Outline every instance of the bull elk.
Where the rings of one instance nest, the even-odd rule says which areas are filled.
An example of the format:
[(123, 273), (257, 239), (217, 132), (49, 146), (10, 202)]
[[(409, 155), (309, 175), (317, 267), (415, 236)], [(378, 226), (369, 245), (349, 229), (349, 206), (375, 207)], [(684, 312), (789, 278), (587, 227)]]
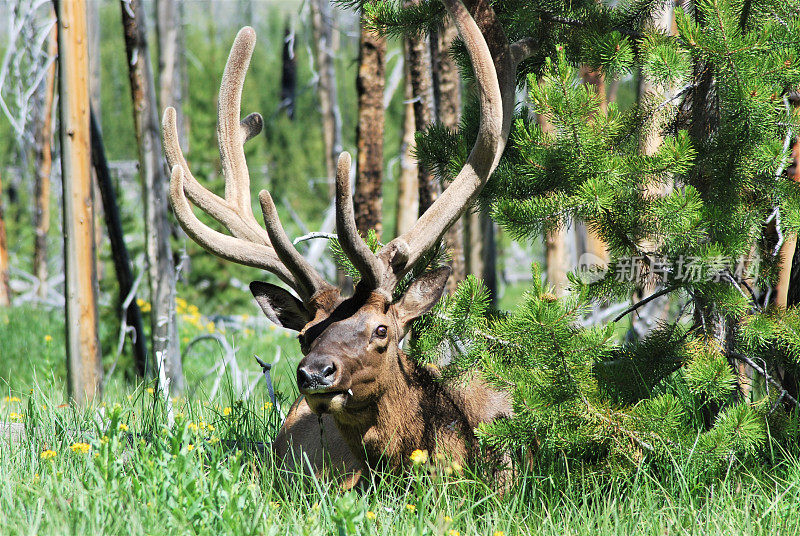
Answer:
[[(401, 467), (415, 449), (424, 449), (462, 463), (469, 462), (476, 449), (475, 426), (512, 413), (508, 397), (476, 380), (461, 388), (447, 387), (404, 354), (398, 345), (414, 320), (431, 309), (442, 294), (450, 269), (440, 268), (416, 279), (397, 302), (391, 299), (398, 282), (415, 267), (474, 200), (497, 165), (509, 135), (514, 98), (516, 68), (531, 46), (525, 41), (510, 46), (487, 0), (469, 0), (473, 15), (460, 0), (443, 0), (459, 31), (471, 59), (479, 92), (481, 110), (478, 137), (466, 162), (453, 182), (409, 230), (373, 254), (356, 229), (350, 186), (350, 155), (340, 155), (336, 177), (336, 230), (342, 249), (361, 275), (352, 297), (343, 297), (339, 289), (326, 282), (296, 250), (281, 225), (274, 202), (266, 190), (258, 194), (266, 228), (261, 227), (253, 214), (243, 144), (261, 131), (264, 122), (258, 113), (240, 120), (241, 89), (255, 43), (254, 29), (245, 26), (236, 37), (224, 71), (218, 101), (218, 139), (225, 182), (224, 199), (204, 188), (192, 174), (179, 146), (175, 110), (168, 107), (163, 120), (165, 153), (171, 170), (170, 201), (177, 219), (189, 237), (210, 252), (229, 261), (270, 271), (298, 295), (271, 284), (255, 281), (249, 287), (266, 316), (278, 325), (297, 331), (304, 357), (296, 368), (300, 397), (293, 405), (273, 445), (277, 456), (290, 464), (303, 450), (317, 471), (325, 458), (354, 476), (379, 461), (394, 469)], [(190, 201), (225, 227), (230, 235), (209, 228), (194, 215)], [(318, 415), (325, 431), (322, 438)]]

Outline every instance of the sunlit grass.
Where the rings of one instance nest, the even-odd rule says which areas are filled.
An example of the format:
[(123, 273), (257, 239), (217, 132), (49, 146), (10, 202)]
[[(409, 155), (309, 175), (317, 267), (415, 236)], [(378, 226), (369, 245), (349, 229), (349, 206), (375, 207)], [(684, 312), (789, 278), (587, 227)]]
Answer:
[[(589, 467), (556, 462), (551, 466), (526, 469), (502, 497), (492, 482), (470, 475), (470, 468), (442, 471), (423, 451), (415, 452), (407, 475), (376, 474), (358, 490), (344, 494), (334, 483), (290, 475), (278, 470), (267, 447), (281, 423), (281, 413), (294, 398), (294, 367), (300, 353), (291, 335), (258, 322), (243, 328), (215, 320), (215, 332), (235, 348), (240, 369), (257, 372), (253, 352), (270, 362), (281, 352), (274, 378), (284, 404), (277, 408), (270, 403), (262, 378), (246, 401), (235, 392), (230, 374), (223, 374), (215, 398), (208, 397), (212, 379), (201, 377), (224, 357), (219, 341), (208, 339), (194, 345), (183, 357), (191, 394), (164, 400), (153, 383), (129, 382), (118, 373), (107, 386), (102, 404), (81, 410), (67, 403), (63, 383), (63, 343), (59, 316), (32, 310), (0, 312), (0, 365), (5, 382), (0, 389), (0, 421), (23, 423), (28, 439), (13, 446), (0, 442), (0, 534), (347, 534), (464, 536), (469, 535), (737, 534), (800, 535), (800, 461), (785, 453), (774, 458), (784, 461), (769, 470), (740, 467), (735, 461), (721, 479), (709, 482), (691, 481), (679, 467), (639, 470), (630, 475), (612, 476)], [(183, 326), (182, 336), (191, 338), (208, 333), (206, 321), (204, 332), (196, 325)], [(18, 330), (6, 337), (5, 319)]]

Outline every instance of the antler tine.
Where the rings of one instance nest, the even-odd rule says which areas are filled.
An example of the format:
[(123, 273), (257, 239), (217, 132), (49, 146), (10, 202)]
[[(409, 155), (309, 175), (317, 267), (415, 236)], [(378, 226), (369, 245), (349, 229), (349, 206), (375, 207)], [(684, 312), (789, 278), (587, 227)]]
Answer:
[(256, 42), (256, 33), (250, 26), (240, 29), (234, 41), (222, 77), (218, 99), (218, 121), (217, 130), (222, 169), (225, 177), (225, 197), (227, 202), (249, 216), (255, 222), (251, 206), (249, 174), (243, 148), (244, 141), (260, 133), (264, 121), (260, 115), (252, 114), (240, 123), (241, 96), (245, 77)]
[(267, 270), (274, 273), (292, 288), (298, 288), (298, 284), (294, 277), (282, 264), (272, 247), (251, 242), (215, 231), (200, 221), (193, 212), (185, 193), (185, 171), (181, 166), (177, 165), (172, 168), (170, 184), (170, 202), (177, 218), (187, 235), (208, 251), (222, 258), (236, 263)]
[(317, 292), (333, 288), (330, 284), (326, 282), (296, 249), (287, 235), (279, 219), (276, 207), (268, 191), (262, 190), (259, 195), (265, 225), (275, 252), (281, 261), (292, 274), (306, 293), (305, 301), (314, 297)]
[[(287, 255), (281, 251), (285, 246), (274, 247), (269, 232), (259, 225), (252, 211), (250, 192), (250, 179), (242, 144), (262, 131), (263, 119), (259, 114), (251, 114), (240, 122), (241, 95), (245, 76), (255, 45), (255, 31), (247, 26), (238, 32), (231, 49), (222, 79), (219, 96), (217, 132), (222, 166), (225, 179), (225, 198), (220, 198), (201, 185), (191, 173), (179, 144), (175, 109), (169, 108), (165, 111), (163, 125), (165, 153), (172, 171), (170, 199), (178, 221), (190, 237), (207, 250), (227, 260), (271, 271), (299, 293), (305, 302), (318, 291), (330, 287), (299, 254), (288, 244), (296, 256)], [(206, 226), (193, 213), (189, 200), (225, 226), (234, 236), (222, 234)], [(275, 236), (286, 238), (281, 227), (279, 232), (273, 229)]]
[[(384, 287), (390, 288), (421, 259), (424, 253), (434, 246), (474, 200), (498, 164), (504, 148), (510, 123), (514, 88), (513, 65), (504, 66), (512, 73), (511, 78), (504, 72), (502, 89), (495, 63), (486, 40), (478, 25), (461, 0), (442, 0), (453, 18), (470, 56), (480, 93), (480, 124), (477, 138), (465, 165), (449, 186), (407, 232), (393, 240), (380, 251), (378, 257), (392, 270), (387, 270), (383, 283)], [(511, 55), (507, 49), (498, 62), (511, 62)]]
[(383, 275), (383, 265), (377, 257), (370, 249), (357, 230), (350, 184), (351, 155), (344, 151), (338, 158), (336, 181), (336, 219), (337, 237), (344, 253), (361, 275), (363, 283), (370, 289), (378, 289)]

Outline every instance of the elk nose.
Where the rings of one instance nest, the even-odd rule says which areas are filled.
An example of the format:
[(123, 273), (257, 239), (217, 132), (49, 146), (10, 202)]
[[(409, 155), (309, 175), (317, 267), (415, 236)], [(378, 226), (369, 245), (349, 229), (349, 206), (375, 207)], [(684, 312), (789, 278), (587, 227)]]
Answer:
[(337, 369), (335, 363), (331, 362), (320, 364), (314, 364), (298, 367), (297, 376), (298, 387), (303, 390), (320, 389), (330, 386), (334, 383)]

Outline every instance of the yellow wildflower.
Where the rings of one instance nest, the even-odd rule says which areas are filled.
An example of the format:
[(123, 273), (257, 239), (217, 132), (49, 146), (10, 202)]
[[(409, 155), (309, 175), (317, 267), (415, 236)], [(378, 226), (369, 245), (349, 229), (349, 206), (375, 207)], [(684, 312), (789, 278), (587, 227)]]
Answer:
[(188, 444), (187, 447), (187, 451), (192, 451), (194, 449), (194, 445), (192, 444)]
[(223, 415), (225, 416), (229, 416), (232, 412), (232, 411), (231, 407), (225, 407), (223, 410)]
[(215, 323), (212, 321), (211, 321), (206, 324), (206, 330), (210, 333), (214, 333), (215, 331)]
[(106, 444), (110, 441), (109, 440), (108, 436), (104, 435), (103, 437), (102, 435), (101, 441), (100, 439), (101, 444)]
[(24, 418), (24, 414), (19, 413), (15, 412), (11, 412), (9, 416), (10, 420), (13, 421), (22, 421)]
[(48, 343), (52, 341), (52, 336), (48, 334), (44, 337), (45, 342), (49, 342)]
[(91, 445), (87, 443), (81, 442), (77, 442), (69, 447), (73, 452), (85, 454), (91, 451)]
[(444, 517), (444, 521), (448, 523), (450, 523), (454, 520), (449, 515), (445, 515)]
[(376, 516), (375, 512), (371, 511), (367, 511), (366, 514), (366, 518), (370, 520), (372, 520), (376, 519), (377, 516)]
[(128, 425), (125, 423), (119, 423), (118, 428), (121, 431), (128, 431), (129, 429)]
[(40, 454), (40, 458), (43, 460), (48, 460), (54, 458), (57, 454), (55, 451), (49, 449), (42, 451)]
[(189, 431), (196, 432), (198, 429), (198, 425), (193, 422), (190, 422), (187, 427)]
[(460, 534), (457, 530), (453, 529), (451, 529), (447, 532), (448, 536), (460, 536)]
[(219, 438), (217, 436), (212, 436), (209, 440), (209, 442), (210, 444), (214, 444), (218, 442), (219, 442)]
[(272, 403), (270, 402), (266, 402), (263, 406), (263, 411), (268, 412), (272, 409)]
[(8, 403), (16, 403), (21, 402), (21, 399), (15, 396), (8, 396), (4, 397), (3, 402)]
[(505, 535), (504, 531), (502, 531), (498, 530), (493, 533), (493, 536), (505, 536)]
[(418, 449), (413, 451), (410, 457), (412, 462), (416, 465), (420, 465), (426, 463), (428, 460), (428, 454), (427, 450), (420, 450)]
[(275, 501), (270, 501), (270, 507), (274, 508), (278, 508), (280, 507), (280, 503)]
[(415, 512), (416, 510), (416, 505), (412, 504), (406, 504), (405, 508), (410, 512)]
[(154, 389), (152, 387), (148, 387), (146, 390), (147, 393), (152, 395), (153, 393), (154, 395)]

